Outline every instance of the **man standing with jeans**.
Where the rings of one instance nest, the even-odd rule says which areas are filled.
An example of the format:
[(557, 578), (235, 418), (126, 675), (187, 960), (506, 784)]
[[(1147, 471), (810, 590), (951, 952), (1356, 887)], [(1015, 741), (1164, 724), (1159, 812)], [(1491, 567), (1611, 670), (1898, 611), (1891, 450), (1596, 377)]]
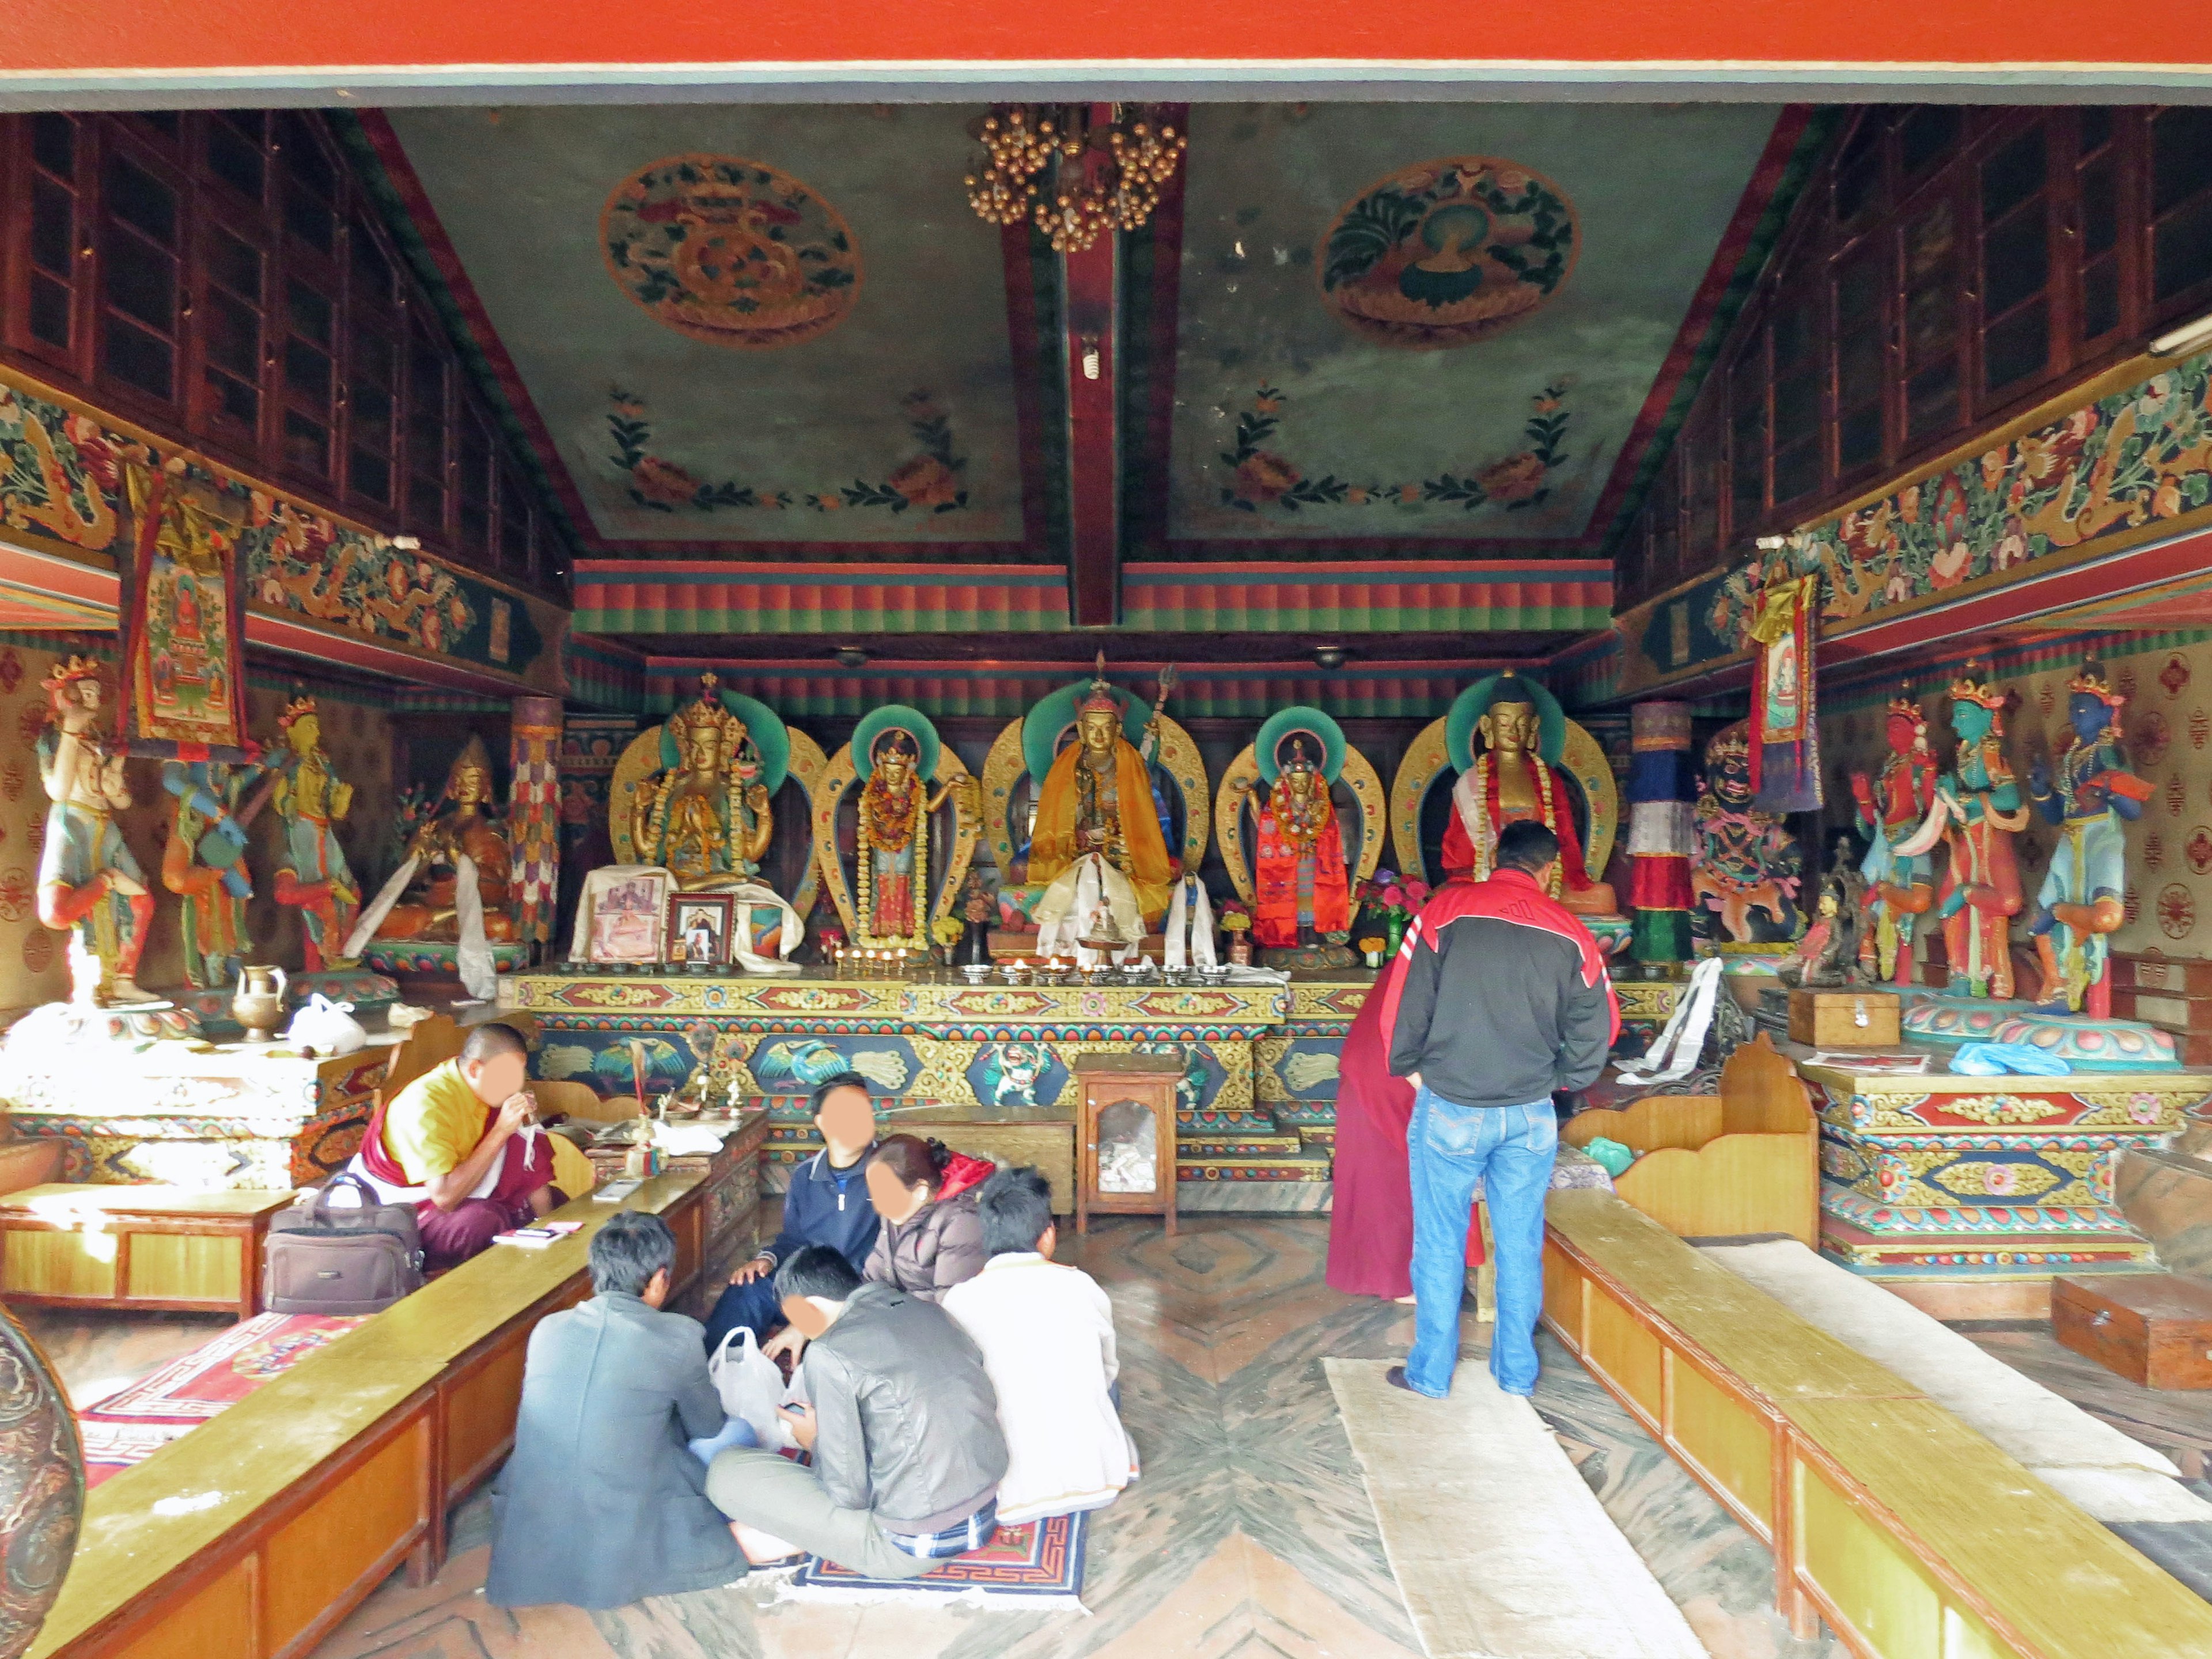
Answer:
[(1389, 1370), (1390, 1383), (1432, 1398), (1447, 1396), (1456, 1364), (1473, 1192), (1483, 1185), (1496, 1247), (1497, 1312), (1490, 1364), (1497, 1384), (1508, 1394), (1531, 1395), (1540, 1370), (1532, 1337), (1540, 1309), (1544, 1206), (1558, 1143), (1553, 1092), (1583, 1089), (1599, 1077), (1619, 1027), (1618, 1007), (1595, 941), (1576, 917), (1547, 895), (1547, 877), (1559, 850), (1556, 835), (1539, 821), (1510, 823), (1498, 838), (1495, 875), (1483, 883), (1455, 881), (1439, 888), (1407, 933), (1401, 952), (1406, 969), (1383, 1006), (1391, 1071), (1417, 1087), (1407, 1143), (1414, 1218), (1412, 1278), (1417, 1304), (1416, 1340), (1405, 1365)]

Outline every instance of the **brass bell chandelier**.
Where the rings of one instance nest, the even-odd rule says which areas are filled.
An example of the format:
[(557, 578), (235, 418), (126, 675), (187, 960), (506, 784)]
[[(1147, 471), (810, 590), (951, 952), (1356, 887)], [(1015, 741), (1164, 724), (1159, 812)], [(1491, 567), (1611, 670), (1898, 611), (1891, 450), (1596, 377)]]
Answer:
[(1116, 104), (1104, 126), (1093, 125), (1088, 106), (1016, 106), (985, 116), (975, 131), (985, 153), (981, 167), (963, 178), (971, 207), (985, 222), (1004, 226), (1030, 220), (1059, 253), (1086, 251), (1109, 230), (1133, 230), (1146, 224), (1158, 205), (1161, 186), (1173, 176), (1187, 149), (1187, 136), (1140, 110), (1127, 112)]

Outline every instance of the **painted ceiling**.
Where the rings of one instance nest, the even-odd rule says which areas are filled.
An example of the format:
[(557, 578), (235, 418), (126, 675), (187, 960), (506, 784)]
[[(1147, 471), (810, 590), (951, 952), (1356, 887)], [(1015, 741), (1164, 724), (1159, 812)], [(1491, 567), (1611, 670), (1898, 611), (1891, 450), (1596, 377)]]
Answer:
[[(365, 118), (391, 180), (592, 556), (1052, 561), (1067, 507), (1053, 453), (1051, 376), (1060, 361), (1049, 261), (1029, 259), (966, 206), (971, 106), (905, 105), (400, 109)], [(1185, 559), (1575, 554), (1599, 550), (1778, 174), (1778, 108), (1747, 106), (1202, 105), (1191, 112), (1186, 175), (1155, 222), (1146, 280), (1125, 272), (1125, 362), (1152, 415), (1130, 422), (1122, 458), (1137, 483), (1127, 556)]]

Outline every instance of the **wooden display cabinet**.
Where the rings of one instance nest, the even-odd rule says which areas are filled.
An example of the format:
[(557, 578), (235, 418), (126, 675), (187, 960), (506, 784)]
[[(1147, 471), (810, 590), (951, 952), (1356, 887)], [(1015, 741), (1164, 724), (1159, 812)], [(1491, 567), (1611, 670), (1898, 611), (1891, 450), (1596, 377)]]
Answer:
[(1176, 1094), (1185, 1070), (1182, 1057), (1171, 1054), (1123, 1053), (1081, 1054), (1072, 1062), (1079, 1098), (1079, 1167), (1076, 1196), (1077, 1231), (1085, 1233), (1091, 1212), (1162, 1214), (1168, 1235), (1176, 1233)]

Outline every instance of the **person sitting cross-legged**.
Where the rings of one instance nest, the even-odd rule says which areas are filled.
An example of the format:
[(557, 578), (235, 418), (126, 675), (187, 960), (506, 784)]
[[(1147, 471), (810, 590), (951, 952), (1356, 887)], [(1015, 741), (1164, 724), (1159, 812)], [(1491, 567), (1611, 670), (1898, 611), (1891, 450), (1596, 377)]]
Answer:
[(765, 1565), (805, 1551), (872, 1578), (912, 1578), (928, 1571), (933, 1563), (983, 1547), (994, 1536), (996, 1491), (1008, 1463), (992, 1386), (975, 1345), (939, 1307), (884, 1285), (865, 1282), (839, 1250), (807, 1244), (778, 1267), (775, 1282), (787, 1317), (809, 1340), (794, 1383), (808, 1401), (781, 1413), (813, 1464), (808, 1468), (764, 1449), (732, 1449), (715, 1455), (707, 1478), (707, 1493), (730, 1520), (749, 1560)]
[[(816, 1126), (825, 1148), (793, 1170), (776, 1239), (733, 1273), (708, 1318), (704, 1340), (709, 1351), (719, 1348), (726, 1334), (742, 1325), (765, 1339), (784, 1322), (773, 1279), (779, 1264), (808, 1244), (828, 1244), (859, 1272), (869, 1259), (882, 1223), (871, 1199), (866, 1171), (876, 1147), (875, 1121), (866, 1076), (848, 1072), (830, 1077), (812, 1090), (811, 1102)], [(796, 1330), (767, 1343), (766, 1352), (795, 1351), (799, 1340)]]
[(979, 1189), (977, 1203), (988, 1261), (980, 1273), (946, 1290), (942, 1306), (978, 1346), (994, 1391), (1008, 1454), (1008, 1468), (999, 1488), (998, 1518), (1010, 1523), (1105, 1506), (1138, 1473), (1135, 1449), (1119, 1418), (1114, 1392), (1118, 1370), (1115, 1337), (1109, 1297), (1090, 1274), (1052, 1261), (1057, 1235), (1047, 1179), (1035, 1168), (1016, 1167), (996, 1171)]
[(427, 1266), (434, 1270), (453, 1267), (489, 1249), (495, 1235), (530, 1222), (568, 1200), (555, 1186), (556, 1155), (551, 1137), (535, 1129), (535, 1101), (526, 1090), (527, 1043), (520, 1033), (504, 1024), (489, 1023), (471, 1029), (458, 1056), (416, 1079), (374, 1113), (348, 1171), (364, 1179), (384, 1203), (414, 1203)]
[(588, 1257), (595, 1296), (576, 1307), (545, 1316), (530, 1334), (514, 1450), (495, 1488), (494, 1536), (485, 1596), (507, 1607), (553, 1602), (607, 1609), (647, 1597), (726, 1585), (747, 1570), (729, 1525), (706, 1494), (706, 1470), (685, 1443), (723, 1431), (724, 1413), (708, 1375), (697, 1321), (663, 1310), (677, 1255), (673, 1232), (659, 1216), (625, 1212), (612, 1216), (592, 1239)]

